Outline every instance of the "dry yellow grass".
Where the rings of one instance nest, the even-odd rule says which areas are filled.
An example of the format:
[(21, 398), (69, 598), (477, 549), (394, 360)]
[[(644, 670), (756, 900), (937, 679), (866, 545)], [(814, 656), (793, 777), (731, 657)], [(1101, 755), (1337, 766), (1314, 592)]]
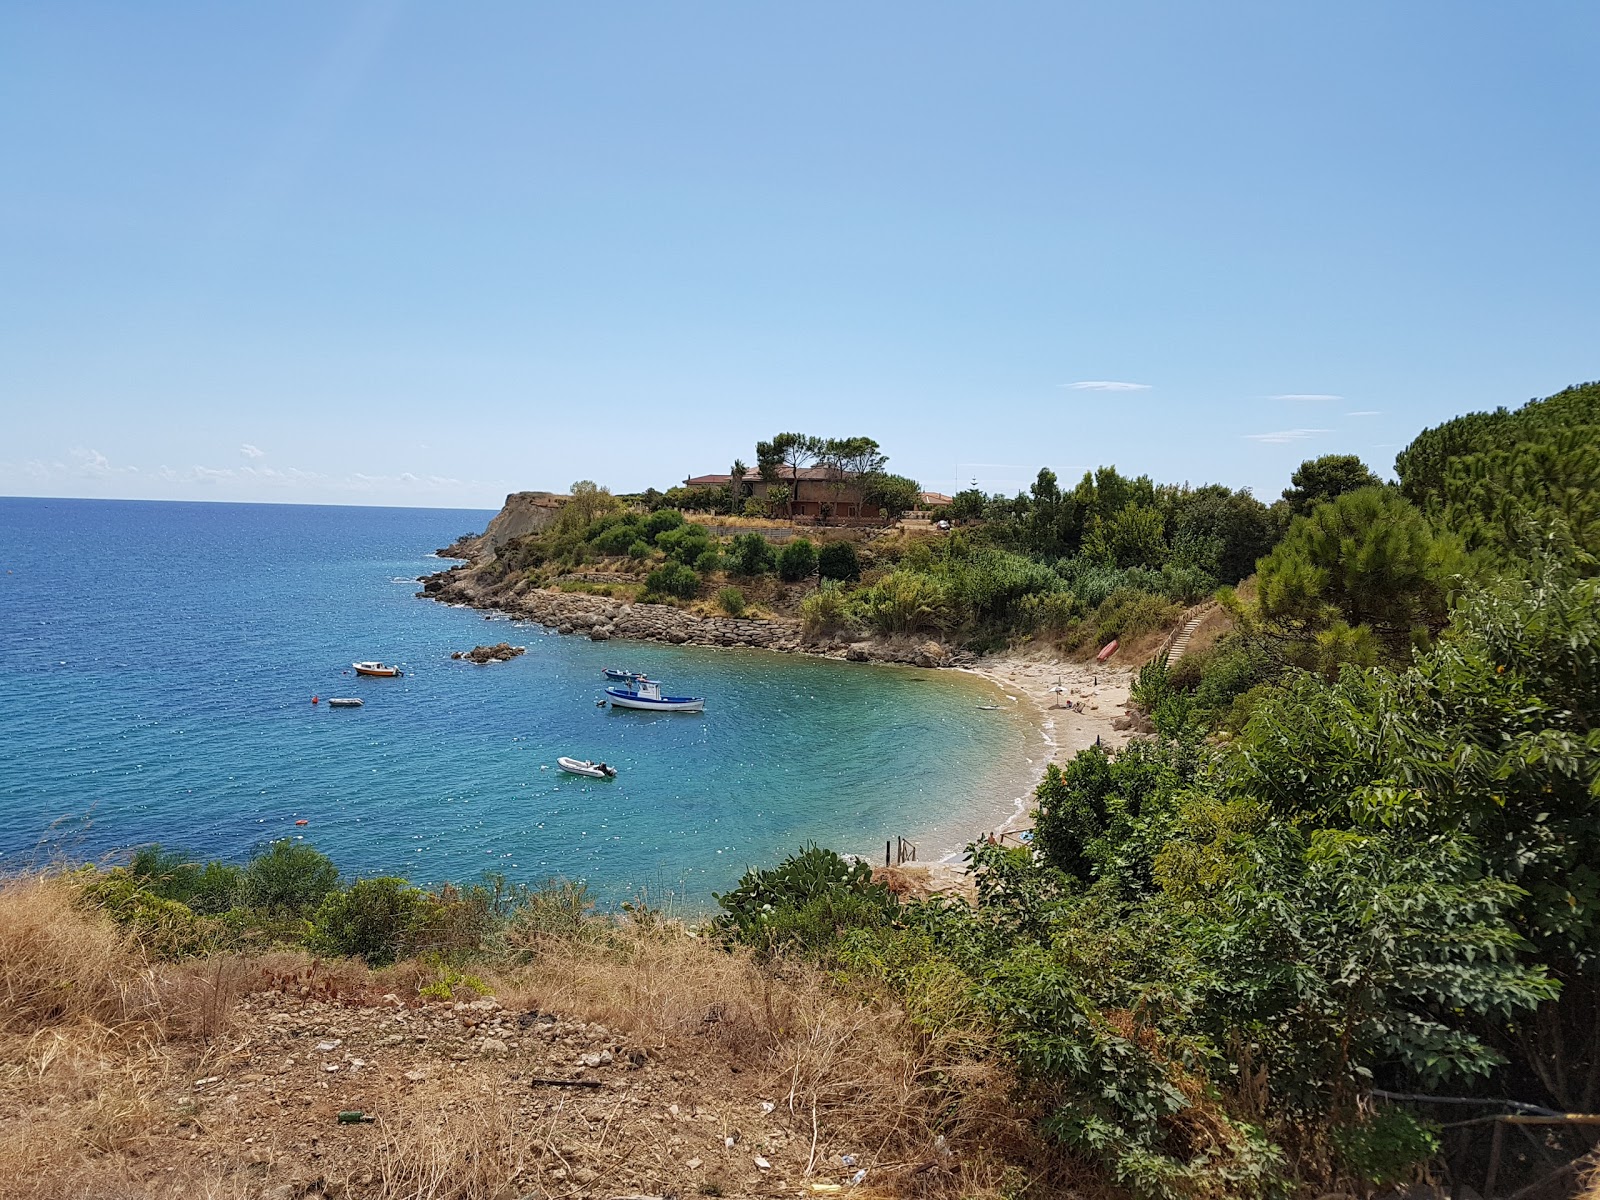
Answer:
[[(0, 1174), (21, 1200), (105, 1197), (150, 1200), (337, 1194), (353, 1200), (506, 1200), (514, 1196), (614, 1195), (616, 1171), (686, 1195), (710, 1172), (724, 1172), (724, 1195), (779, 1195), (837, 1175), (846, 1148), (872, 1166), (871, 1186), (858, 1196), (995, 1197), (1006, 1179), (1050, 1170), (1001, 1074), (952, 1046), (922, 1036), (888, 1003), (842, 996), (814, 969), (794, 964), (763, 965), (671, 926), (608, 928), (601, 936), (537, 938), (521, 947), (528, 961), (488, 977), (515, 1030), (541, 1013), (617, 1031), (648, 1063), (596, 1092), (530, 1092), (523, 1071), (543, 1069), (532, 1059), (425, 1052), (409, 1037), (382, 1062), (393, 1013), (449, 1022), (452, 1005), (418, 1006), (415, 994), (430, 972), (412, 963), (379, 972), (291, 953), (152, 964), (105, 919), (80, 908), (69, 877), (14, 879), (0, 885)], [(324, 1077), (321, 1058), (287, 1072), (283, 1055), (324, 1035), (303, 1036), (328, 1021), (352, 1022), (366, 1068)], [(736, 1148), (692, 1172), (685, 1146), (718, 1132), (707, 1120), (773, 1141)], [(379, 1114), (374, 1126), (340, 1126), (332, 1118), (344, 1102)], [(756, 1175), (751, 1150), (771, 1155), (773, 1171)]]

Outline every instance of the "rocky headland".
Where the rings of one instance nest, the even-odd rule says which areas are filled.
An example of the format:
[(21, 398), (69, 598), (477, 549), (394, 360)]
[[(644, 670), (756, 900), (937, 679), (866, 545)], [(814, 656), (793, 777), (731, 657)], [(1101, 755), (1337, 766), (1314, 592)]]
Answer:
[(540, 588), (523, 579), (485, 580), (469, 562), (426, 577), (418, 597), (482, 609), (536, 622), (560, 633), (586, 636), (597, 642), (617, 638), (711, 647), (748, 647), (863, 662), (900, 663), (926, 667), (970, 666), (977, 656), (930, 639), (807, 637), (798, 620), (780, 616), (757, 618), (705, 615), (667, 604), (636, 603), (618, 598)]

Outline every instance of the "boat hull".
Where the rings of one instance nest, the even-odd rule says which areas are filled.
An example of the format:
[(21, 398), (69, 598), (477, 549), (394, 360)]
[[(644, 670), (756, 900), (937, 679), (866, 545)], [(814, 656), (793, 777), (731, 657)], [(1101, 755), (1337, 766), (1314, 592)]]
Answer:
[(562, 757), (557, 760), (559, 766), (564, 772), (584, 777), (600, 779), (609, 779), (614, 777), (615, 771), (608, 772), (588, 762)]
[(327, 701), (328, 707), (339, 708), (350, 708), (363, 706), (364, 702), (361, 698), (331, 698)]
[(351, 664), (357, 676), (392, 678), (399, 677), (401, 673), (398, 668), (388, 667), (377, 667), (361, 664)]
[(607, 694), (612, 706), (648, 711), (662, 711), (700, 713), (704, 711), (705, 698), (665, 697), (659, 700), (642, 697), (619, 689), (607, 689)]

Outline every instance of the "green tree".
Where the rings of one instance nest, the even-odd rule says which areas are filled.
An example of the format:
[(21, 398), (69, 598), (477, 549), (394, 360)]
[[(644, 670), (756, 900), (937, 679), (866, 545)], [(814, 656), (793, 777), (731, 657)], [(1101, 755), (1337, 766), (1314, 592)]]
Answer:
[(858, 481), (863, 489), (863, 498), (866, 503), (880, 506), (891, 517), (898, 517), (905, 512), (916, 508), (920, 505), (922, 493), (920, 482), (903, 476), (878, 472), (861, 476)]
[(1366, 626), (1392, 655), (1402, 655), (1415, 640), (1437, 634), (1448, 617), (1451, 592), (1466, 565), (1456, 539), (1435, 533), (1419, 511), (1390, 489), (1374, 487), (1347, 493), (1294, 520), (1285, 538), (1259, 565), (1259, 612), (1271, 627), (1307, 643), (1342, 619), (1350, 627)]
[(1354, 454), (1330, 454), (1302, 462), (1291, 476), (1292, 487), (1284, 490), (1283, 497), (1291, 516), (1306, 516), (1318, 505), (1336, 499), (1340, 496), (1364, 488), (1380, 486), (1382, 481)]
[(1159, 567), (1165, 558), (1164, 521), (1159, 511), (1141, 504), (1130, 504), (1120, 509), (1108, 519), (1095, 518), (1083, 550), (1087, 556), (1120, 567)]
[(778, 571), (780, 578), (787, 582), (795, 582), (808, 578), (817, 570), (817, 552), (815, 546), (807, 538), (797, 538), (787, 544), (778, 557)]
[(730, 471), (729, 506), (728, 510), (730, 514), (737, 513), (743, 501), (743, 483), (750, 470), (742, 460), (735, 458)]
[(748, 577), (752, 577), (771, 572), (776, 564), (776, 557), (771, 545), (757, 532), (747, 532), (733, 538), (728, 551), (729, 564), (734, 573)]
[(824, 543), (818, 554), (818, 568), (820, 577), (825, 580), (855, 581), (860, 578), (861, 570), (858, 556), (854, 544), (843, 540)]
[(621, 505), (608, 489), (588, 480), (581, 480), (572, 484), (569, 499), (562, 505), (557, 518), (557, 529), (563, 532), (577, 532), (586, 529), (596, 518), (619, 509)]
[(1247, 488), (1234, 491), (1220, 485), (1208, 485), (1192, 490), (1175, 490), (1167, 503), (1170, 511), (1167, 521), (1174, 561), (1194, 563), (1211, 573), (1222, 583), (1232, 585), (1255, 572), (1257, 561), (1272, 549), (1280, 531), (1267, 506), (1252, 496)]
[(1573, 563), (1593, 574), (1600, 559), (1600, 383), (1589, 383), (1526, 404), (1519, 410), (1469, 414), (1423, 432), (1395, 460), (1402, 491), (1440, 526), (1459, 533), (1469, 549), (1499, 567), (1512, 570), (1527, 558), (1537, 531), (1561, 523), (1574, 545), (1592, 561)]

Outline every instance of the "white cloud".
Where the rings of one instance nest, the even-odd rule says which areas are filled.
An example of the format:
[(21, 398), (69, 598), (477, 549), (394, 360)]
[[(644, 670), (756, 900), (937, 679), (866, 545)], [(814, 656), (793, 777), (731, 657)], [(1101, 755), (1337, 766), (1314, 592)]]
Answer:
[(1094, 380), (1096, 381), (1079, 381), (1059, 386), (1075, 390), (1109, 392), (1129, 392), (1145, 390), (1150, 390), (1152, 385), (1120, 381)]
[(1288, 430), (1245, 435), (1246, 439), (1255, 441), (1265, 444), (1286, 444), (1306, 439), (1331, 432), (1326, 429), (1302, 429)]
[(264, 457), (265, 452), (254, 445), (249, 443), (241, 444), (240, 450), (240, 454), (248, 459), (254, 460)]
[(1341, 395), (1327, 394), (1295, 393), (1270, 395), (1268, 399), (1276, 401), (1297, 402), (1334, 402), (1344, 399)]
[(111, 467), (108, 458), (97, 450), (91, 448), (75, 447), (70, 452), (72, 457), (76, 459), (83, 470), (92, 473), (104, 473), (110, 471)]
[(75, 476), (107, 477), (118, 474), (128, 474), (137, 473), (138, 468), (133, 466), (114, 466), (102, 452), (92, 448), (74, 447), (69, 453), (71, 458), (75, 460), (75, 465), (69, 469), (60, 464), (52, 464), (57, 470), (66, 470)]
[(1362, 410), (1350, 412), (1345, 414), (1346, 417), (1368, 417), (1382, 415), (1381, 410)]

